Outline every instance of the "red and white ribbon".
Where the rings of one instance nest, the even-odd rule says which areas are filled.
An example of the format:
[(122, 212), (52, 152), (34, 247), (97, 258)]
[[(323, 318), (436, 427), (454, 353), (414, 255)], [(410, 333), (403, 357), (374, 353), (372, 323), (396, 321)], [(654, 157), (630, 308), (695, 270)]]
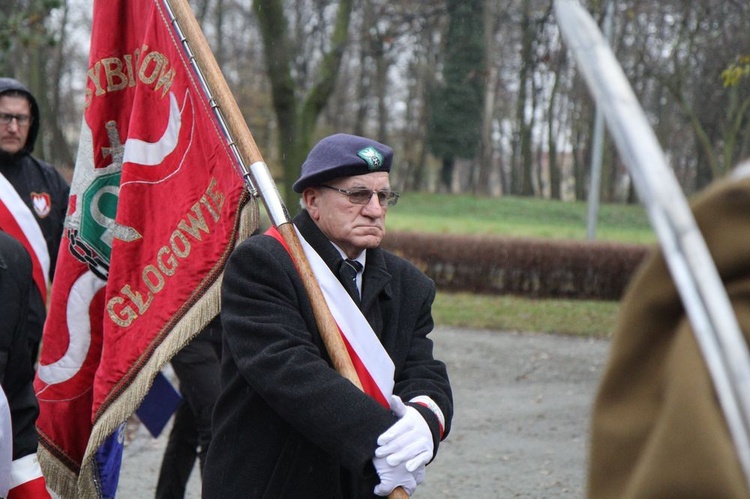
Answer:
[(50, 268), (50, 258), (46, 241), (40, 227), (31, 211), (8, 180), (0, 173), (0, 228), (18, 240), (28, 251), (32, 259), (34, 280), (45, 302), (46, 300)]
[[(343, 286), (315, 250), (306, 241), (295, 227), (302, 247), (328, 306), (345, 342), (356, 371), (365, 392), (387, 408), (389, 407), (389, 400), (393, 390), (395, 366), (361, 311)], [(277, 230), (273, 227), (266, 232), (281, 242), (288, 252), (288, 248)]]
[(445, 423), (445, 418), (443, 413), (439, 406), (429, 397), (425, 395), (421, 395), (411, 399), (409, 402), (416, 403), (428, 408), (436, 417), (439, 423), (439, 435), (441, 441), (444, 435)]
[(8, 499), (47, 499), (51, 497), (46, 487), (46, 483), (36, 453), (22, 457), (13, 461), (11, 467), (11, 476), (10, 489), (8, 493)]

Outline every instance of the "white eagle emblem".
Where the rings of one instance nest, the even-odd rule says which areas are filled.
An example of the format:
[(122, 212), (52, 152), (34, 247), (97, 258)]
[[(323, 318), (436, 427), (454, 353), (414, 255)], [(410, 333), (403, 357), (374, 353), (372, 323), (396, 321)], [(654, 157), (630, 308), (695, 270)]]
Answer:
[(51, 196), (47, 193), (42, 193), (30, 192), (33, 208), (35, 212), (39, 218), (44, 218), (48, 216), (51, 210)]

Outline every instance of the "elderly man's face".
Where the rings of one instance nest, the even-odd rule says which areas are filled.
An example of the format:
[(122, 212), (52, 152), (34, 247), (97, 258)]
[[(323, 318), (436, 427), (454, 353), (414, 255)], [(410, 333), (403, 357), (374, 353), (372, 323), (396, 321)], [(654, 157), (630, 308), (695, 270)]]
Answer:
[[(5, 125), (0, 123), (0, 150), (10, 154), (14, 154), (18, 152), (25, 146), (30, 128), (30, 121), (23, 126), (19, 125), (18, 120), (12, 119), (9, 124)], [(0, 97), (0, 113), (27, 116), (31, 116), (31, 107), (29, 102), (25, 97), (4, 95)]]
[[(376, 195), (372, 196), (367, 204), (355, 204), (349, 201), (348, 195), (323, 187), (311, 187), (302, 192), (309, 214), (328, 238), (342, 249), (350, 258), (354, 258), (365, 249), (379, 246), (385, 234), (385, 221), (387, 206), (381, 206)], [(342, 177), (326, 183), (330, 187), (347, 190), (364, 189), (378, 191), (390, 189), (389, 176), (387, 172), (376, 172), (352, 177)]]

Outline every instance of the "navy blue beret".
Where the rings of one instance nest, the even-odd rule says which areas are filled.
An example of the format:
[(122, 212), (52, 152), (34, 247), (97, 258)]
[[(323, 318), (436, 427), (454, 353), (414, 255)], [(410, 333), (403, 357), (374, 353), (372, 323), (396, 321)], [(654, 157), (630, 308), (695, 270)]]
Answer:
[(302, 193), (305, 188), (318, 185), (339, 177), (359, 175), (376, 172), (389, 172), (391, 167), (393, 150), (388, 146), (367, 138), (346, 134), (335, 134), (323, 139), (313, 147), (301, 168), (300, 178), (291, 186), (295, 192)]

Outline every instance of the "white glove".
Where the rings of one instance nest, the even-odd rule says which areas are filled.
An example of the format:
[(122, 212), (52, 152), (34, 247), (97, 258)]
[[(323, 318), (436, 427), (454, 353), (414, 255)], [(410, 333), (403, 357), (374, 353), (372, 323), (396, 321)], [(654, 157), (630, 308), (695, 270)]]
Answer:
[(397, 466), (405, 462), (407, 471), (414, 472), (421, 466), (425, 465), (432, 459), (434, 447), (432, 434), (427, 423), (419, 412), (411, 406), (406, 406), (398, 396), (391, 395), (391, 409), (400, 419), (387, 430), (379, 436), (377, 442), (379, 446), (374, 453), (377, 458), (385, 457), (389, 465)]
[(408, 471), (403, 463), (396, 466), (391, 466), (384, 457), (373, 457), (373, 463), (381, 481), (374, 489), (374, 493), (379, 496), (388, 496), (393, 490), (399, 486), (403, 488), (407, 495), (412, 496), (418, 484), (422, 483), (424, 479), (424, 466), (419, 467), (415, 472)]

